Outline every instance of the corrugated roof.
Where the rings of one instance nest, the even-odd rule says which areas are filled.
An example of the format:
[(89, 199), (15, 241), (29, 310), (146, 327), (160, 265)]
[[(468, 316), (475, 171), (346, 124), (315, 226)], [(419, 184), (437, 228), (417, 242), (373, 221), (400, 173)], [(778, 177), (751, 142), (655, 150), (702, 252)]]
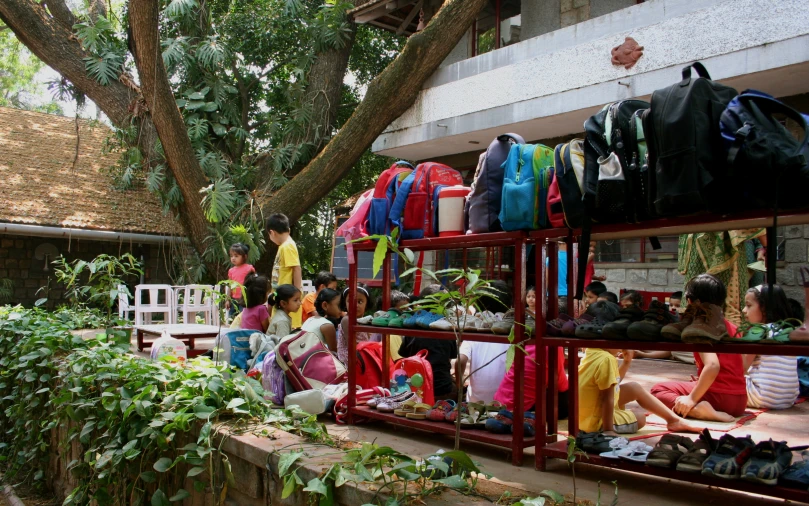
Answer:
[(79, 155), (74, 171), (73, 166), (77, 140), (75, 119), (59, 116), (4, 107), (0, 107), (0, 222), (4, 222), (165, 235), (183, 235), (182, 228), (173, 216), (164, 216), (158, 198), (141, 185), (132, 190), (120, 191), (113, 188), (113, 177), (107, 169), (117, 165), (120, 153), (104, 153), (103, 144), (112, 131), (100, 122), (79, 119)]

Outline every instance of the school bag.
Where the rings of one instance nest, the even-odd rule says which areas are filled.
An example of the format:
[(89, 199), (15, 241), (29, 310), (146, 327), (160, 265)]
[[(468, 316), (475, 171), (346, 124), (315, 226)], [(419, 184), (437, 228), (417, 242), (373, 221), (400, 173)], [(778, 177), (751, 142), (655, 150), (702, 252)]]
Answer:
[[(356, 384), (364, 389), (368, 389), (382, 385), (386, 386), (382, 373), (382, 346), (381, 342), (366, 341), (357, 343), (356, 355), (357, 359), (357, 377)], [(389, 364), (389, 371), (393, 369), (393, 361), (388, 358)]]
[(262, 386), (266, 392), (270, 393), (270, 399), (274, 404), (283, 406), (286, 394), (294, 392), (294, 389), (287, 378), (283, 370), (280, 366), (277, 360), (275, 351), (271, 351), (266, 356), (262, 364)]
[(648, 206), (648, 181), (644, 181), (644, 174), (637, 160), (633, 161), (638, 155), (637, 124), (635, 118), (637, 114), (649, 108), (649, 103), (641, 100), (623, 100), (606, 105), (599, 113), (590, 117), (585, 123), (586, 141), (584, 147), (585, 163), (583, 189), (583, 199), (587, 215), (593, 222), (604, 223), (635, 223), (649, 217)]
[(533, 156), (537, 146), (532, 144), (514, 144), (511, 148), (507, 158), (503, 165), (504, 169), (504, 177), (501, 202), (506, 203), (500, 208), (499, 219), (502, 229), (508, 231), (519, 230), (525, 230), (535, 228), (534, 213), (537, 195), (537, 184), (533, 169)]
[(534, 175), (537, 182), (537, 198), (535, 203), (534, 218), (534, 229), (547, 228), (551, 226), (547, 210), (547, 202), (550, 186), (553, 179), (554, 171), (554, 149), (540, 144), (534, 152), (533, 163)]
[(465, 209), (465, 218), (468, 230), (473, 233), (480, 233), (493, 232), (502, 230), (499, 219), (502, 197), (502, 189), (504, 178), (504, 169), (502, 165), (505, 161), (513, 144), (525, 144), (525, 140), (520, 135), (512, 133), (506, 133), (495, 138), (479, 160)]
[(283, 338), (276, 348), (276, 361), (296, 391), (315, 389), (321, 389), (327, 385), (346, 381), (346, 368), (328, 349), (316, 334), (305, 331), (301, 331)]
[[(745, 90), (731, 101), (720, 117), (720, 130), (727, 155), (728, 172), (727, 179), (730, 188), (747, 208), (787, 209), (806, 206), (806, 196), (809, 189), (809, 150), (807, 146), (808, 131), (806, 118), (799, 112), (765, 93), (755, 90)], [(802, 131), (802, 138), (797, 141), (773, 114), (782, 115), (796, 122)]]
[(388, 169), (382, 172), (375, 185), (370, 206), (368, 213), (368, 233), (372, 235), (388, 235), (392, 228), (389, 218), (392, 202), (393, 204), (397, 192), (403, 180), (414, 170), (412, 165), (405, 161), (397, 161)]
[(223, 350), (215, 354), (215, 361), (225, 361), (229, 365), (247, 371), (248, 366), (248, 362), (252, 357), (249, 341), (250, 336), (257, 331), (249, 329), (223, 329), (217, 338), (215, 344), (215, 349)]
[[(651, 94), (651, 111), (643, 117), (648, 148), (649, 170), (653, 177), (655, 212), (662, 216), (686, 215), (707, 210), (725, 211), (736, 195), (732, 195), (722, 188), (723, 177), (726, 172), (726, 155), (719, 130), (721, 114), (737, 93), (736, 89), (712, 81), (708, 72), (701, 63), (696, 62), (683, 68), (681, 81)], [(698, 77), (692, 78), (692, 68), (696, 71)]]
[(391, 208), (389, 217), (393, 226), (399, 226), (401, 239), (419, 239), (433, 236), (433, 196), (436, 189), (441, 186), (447, 186), (462, 185), (463, 181), (462, 177), (458, 171), (440, 163), (432, 162), (426, 162), (418, 165), (415, 170), (403, 180), (397, 192)]
[(422, 402), (431, 405), (435, 402), (434, 397), (432, 368), (429, 362), (427, 361), (428, 351), (422, 349), (414, 355), (410, 357), (400, 359), (396, 361), (391, 371), (391, 385), (397, 385), (400, 387), (407, 385), (411, 390), (419, 396)]
[(548, 204), (548, 212), (555, 227), (567, 226), (572, 229), (581, 227), (584, 214), (584, 207), (582, 199), (583, 182), (585, 161), (584, 154), (584, 140), (576, 138), (567, 143), (557, 145), (554, 151), (554, 167), (555, 175), (549, 189)]

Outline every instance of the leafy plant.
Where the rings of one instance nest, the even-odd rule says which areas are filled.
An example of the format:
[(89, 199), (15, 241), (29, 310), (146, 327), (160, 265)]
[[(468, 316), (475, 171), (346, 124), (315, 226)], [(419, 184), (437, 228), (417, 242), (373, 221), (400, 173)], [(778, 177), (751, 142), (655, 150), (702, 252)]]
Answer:
[(0, 302), (8, 302), (12, 300), (13, 296), (14, 284), (12, 280), (7, 278), (0, 278)]
[(53, 262), (57, 266), (54, 271), (57, 280), (65, 286), (67, 297), (75, 307), (87, 302), (100, 304), (106, 312), (105, 326), (109, 329), (108, 334), (112, 333), (109, 328), (116, 324), (124, 324), (113, 317), (113, 308), (117, 301), (120, 293), (131, 296), (125, 279), (143, 274), (139, 262), (132, 254), (126, 253), (120, 257), (104, 254), (99, 255), (90, 262), (78, 259), (69, 264), (63, 256)]

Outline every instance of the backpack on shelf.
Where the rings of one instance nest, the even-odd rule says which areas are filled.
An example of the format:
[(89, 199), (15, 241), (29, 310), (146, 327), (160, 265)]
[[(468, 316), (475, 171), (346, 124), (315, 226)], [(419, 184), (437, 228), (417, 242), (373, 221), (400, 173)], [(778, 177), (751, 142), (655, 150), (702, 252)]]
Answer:
[(462, 177), (458, 171), (440, 163), (426, 162), (418, 165), (414, 171), (407, 176), (401, 184), (391, 207), (389, 218), (393, 226), (398, 226), (400, 230), (400, 238), (405, 239), (419, 239), (433, 236), (433, 198), (436, 188), (443, 186), (463, 185)]
[(553, 150), (543, 145), (514, 144), (504, 164), (504, 175), (502, 199), (502, 205), (499, 216), (499, 220), (502, 227), (505, 231), (524, 230), (544, 228), (548, 226), (546, 203), (553, 162)]
[[(357, 363), (357, 385), (363, 389), (369, 389), (380, 386), (387, 386), (383, 378), (382, 373), (383, 358), (382, 353), (382, 343), (369, 341), (358, 342), (356, 347)], [(393, 361), (388, 357), (389, 365), (389, 371), (393, 369)]]
[(555, 227), (567, 226), (574, 229), (581, 227), (584, 213), (582, 198), (585, 160), (584, 155), (584, 139), (574, 139), (567, 143), (557, 145), (554, 151), (554, 168), (555, 174), (550, 186), (548, 194), (548, 213), (551, 224)]
[[(767, 94), (754, 90), (746, 90), (732, 100), (721, 116), (720, 129), (727, 155), (728, 170), (727, 181), (734, 192), (746, 206), (770, 209), (777, 207), (784, 209), (803, 207), (809, 204), (807, 193), (809, 189), (809, 157), (807, 121), (805, 116)], [(773, 114), (782, 115), (796, 122), (802, 133), (802, 138), (797, 141)]]
[(346, 381), (346, 368), (327, 348), (316, 334), (305, 331), (301, 331), (283, 338), (276, 348), (276, 361), (296, 391), (315, 389), (321, 389), (327, 385)]
[(525, 140), (519, 135), (510, 133), (500, 135), (494, 139), (485, 152), (480, 156), (479, 161), (471, 187), (471, 191), (465, 206), (465, 219), (468, 231), (474, 233), (482, 233), (493, 232), (502, 230), (499, 219), (501, 209), (502, 191), (504, 176), (504, 169), (503, 164), (506, 160), (513, 144), (525, 144)]
[(412, 165), (405, 161), (397, 161), (388, 169), (382, 172), (376, 182), (368, 214), (368, 233), (374, 235), (386, 235), (390, 233), (392, 227), (389, 218), (390, 210), (402, 181), (414, 170)]
[[(679, 216), (701, 212), (707, 209), (727, 212), (729, 206), (733, 206), (738, 195), (730, 194), (724, 186), (727, 168), (725, 152), (719, 129), (721, 114), (737, 93), (735, 89), (713, 81), (704, 66), (697, 61), (682, 70), (682, 81), (654, 92), (651, 99), (651, 110), (642, 118), (648, 146), (649, 170), (654, 178), (654, 203), (656, 213), (662, 216)], [(696, 70), (698, 77), (692, 79), (692, 69)]]
[(600, 112), (590, 117), (585, 123), (586, 141), (584, 145), (585, 162), (583, 199), (587, 215), (592, 221), (600, 223), (635, 223), (649, 218), (648, 199), (648, 171), (642, 171), (637, 159), (639, 155), (639, 144), (636, 117), (650, 106), (647, 102), (638, 100), (623, 100), (606, 105)]
[(427, 360), (428, 350), (421, 350), (411, 357), (403, 358), (395, 362), (394, 366), (391, 370), (391, 393), (409, 389), (418, 395), (423, 403), (433, 405), (435, 401), (434, 399), (432, 367)]
[(349, 214), (349, 218), (338, 227), (335, 233), (338, 236), (345, 237), (348, 247), (352, 246), (351, 241), (369, 236), (368, 225), (368, 216), (371, 205), (373, 190), (366, 190), (357, 201)]

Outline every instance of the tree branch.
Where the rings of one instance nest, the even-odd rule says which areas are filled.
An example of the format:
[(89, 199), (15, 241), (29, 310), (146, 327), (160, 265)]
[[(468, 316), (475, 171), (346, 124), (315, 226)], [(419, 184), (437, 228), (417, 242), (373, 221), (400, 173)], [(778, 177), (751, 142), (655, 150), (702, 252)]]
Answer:
[(46, 6), (53, 17), (55, 19), (68, 29), (72, 31), (73, 27), (76, 23), (76, 19), (71, 10), (67, 6), (64, 0), (44, 0), (41, 5)]

